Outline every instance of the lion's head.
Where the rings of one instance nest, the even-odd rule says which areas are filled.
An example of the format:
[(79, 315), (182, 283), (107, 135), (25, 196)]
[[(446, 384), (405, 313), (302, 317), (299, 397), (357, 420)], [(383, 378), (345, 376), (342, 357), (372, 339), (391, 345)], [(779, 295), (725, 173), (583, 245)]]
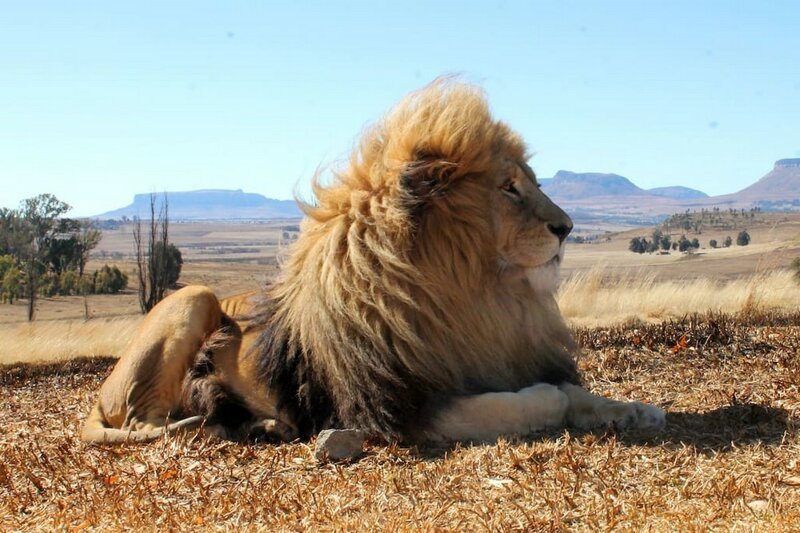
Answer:
[(493, 390), (513, 390), (540, 381), (577, 381), (577, 375), (571, 353), (574, 346), (553, 298), (565, 238), (573, 226), (568, 216), (540, 191), (521, 138), (503, 123), (492, 118), (480, 89), (448, 80), (439, 80), (402, 100), (383, 120), (366, 132), (346, 167), (335, 174), (330, 185), (314, 184), (316, 204), (302, 206), (306, 214), (300, 237), (289, 252), (280, 277), (270, 290), (263, 310), (265, 329), (259, 348), (268, 382), (280, 392), (284, 406), (308, 433), (330, 423), (363, 428), (391, 438), (408, 437), (410, 425), (428, 405), (454, 395)]

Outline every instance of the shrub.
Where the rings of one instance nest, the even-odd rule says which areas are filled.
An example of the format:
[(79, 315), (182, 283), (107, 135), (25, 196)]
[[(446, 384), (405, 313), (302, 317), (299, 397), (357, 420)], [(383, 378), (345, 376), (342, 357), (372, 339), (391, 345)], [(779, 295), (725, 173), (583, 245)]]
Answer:
[(635, 253), (643, 254), (647, 249), (648, 244), (645, 238), (635, 237), (629, 242), (629, 250)]
[(94, 281), (94, 292), (97, 294), (116, 294), (127, 287), (128, 281), (128, 277), (115, 265), (110, 267), (107, 263), (99, 271), (95, 272)]
[(750, 235), (749, 234), (746, 230), (743, 230), (737, 235), (736, 244), (740, 246), (745, 246), (749, 244), (751, 239)]

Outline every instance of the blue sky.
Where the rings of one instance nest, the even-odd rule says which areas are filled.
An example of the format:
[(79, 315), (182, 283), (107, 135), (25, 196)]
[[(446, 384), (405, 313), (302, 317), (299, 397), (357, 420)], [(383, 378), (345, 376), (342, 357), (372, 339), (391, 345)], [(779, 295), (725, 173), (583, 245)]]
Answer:
[(48, 191), (74, 206), (73, 216), (92, 215), (130, 203), (133, 193), (208, 188), (239, 188), (277, 198), (289, 198), (295, 189), (304, 194), (314, 169), (345, 157), (361, 130), (406, 93), (445, 73), (457, 73), (485, 88), (494, 112), (522, 134), (536, 154), (531, 165), (544, 178), (560, 169), (619, 173), (643, 187), (686, 185), (717, 195), (741, 189), (767, 172), (777, 158), (800, 157), (800, 2), (671, 1), (447, 2), (36, 2), (4, 2), (0, 22), (0, 206), (16, 207), (21, 199)]

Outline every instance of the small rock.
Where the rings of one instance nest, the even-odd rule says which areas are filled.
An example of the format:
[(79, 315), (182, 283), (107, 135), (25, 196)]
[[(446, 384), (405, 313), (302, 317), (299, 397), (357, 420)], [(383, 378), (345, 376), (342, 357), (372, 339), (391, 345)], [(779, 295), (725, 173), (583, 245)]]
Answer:
[(322, 462), (329, 460), (336, 461), (347, 459), (354, 459), (360, 456), (363, 451), (363, 445), (366, 437), (363, 431), (351, 429), (342, 430), (334, 429), (321, 431), (317, 436), (315, 454), (316, 459)]
[(757, 512), (764, 512), (768, 510), (769, 506), (769, 502), (765, 500), (754, 500), (747, 503), (747, 505), (752, 511)]

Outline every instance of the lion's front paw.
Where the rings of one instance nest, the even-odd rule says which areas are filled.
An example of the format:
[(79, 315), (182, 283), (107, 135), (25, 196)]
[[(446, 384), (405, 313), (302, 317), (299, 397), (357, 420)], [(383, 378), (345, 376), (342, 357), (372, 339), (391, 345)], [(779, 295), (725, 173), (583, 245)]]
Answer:
[(664, 427), (666, 423), (666, 412), (662, 409), (654, 405), (640, 402), (632, 402), (636, 409), (636, 416), (633, 427), (643, 429), (659, 429)]
[(290, 442), (298, 437), (298, 432), (294, 427), (277, 419), (269, 418), (257, 421), (250, 425), (248, 433), (248, 439), (254, 441), (277, 442)]
[(585, 405), (573, 410), (569, 419), (570, 425), (582, 429), (591, 429), (611, 425), (621, 429), (627, 428), (642, 429), (657, 429), (665, 426), (665, 412), (656, 406), (639, 402), (620, 402), (600, 399), (595, 405)]

